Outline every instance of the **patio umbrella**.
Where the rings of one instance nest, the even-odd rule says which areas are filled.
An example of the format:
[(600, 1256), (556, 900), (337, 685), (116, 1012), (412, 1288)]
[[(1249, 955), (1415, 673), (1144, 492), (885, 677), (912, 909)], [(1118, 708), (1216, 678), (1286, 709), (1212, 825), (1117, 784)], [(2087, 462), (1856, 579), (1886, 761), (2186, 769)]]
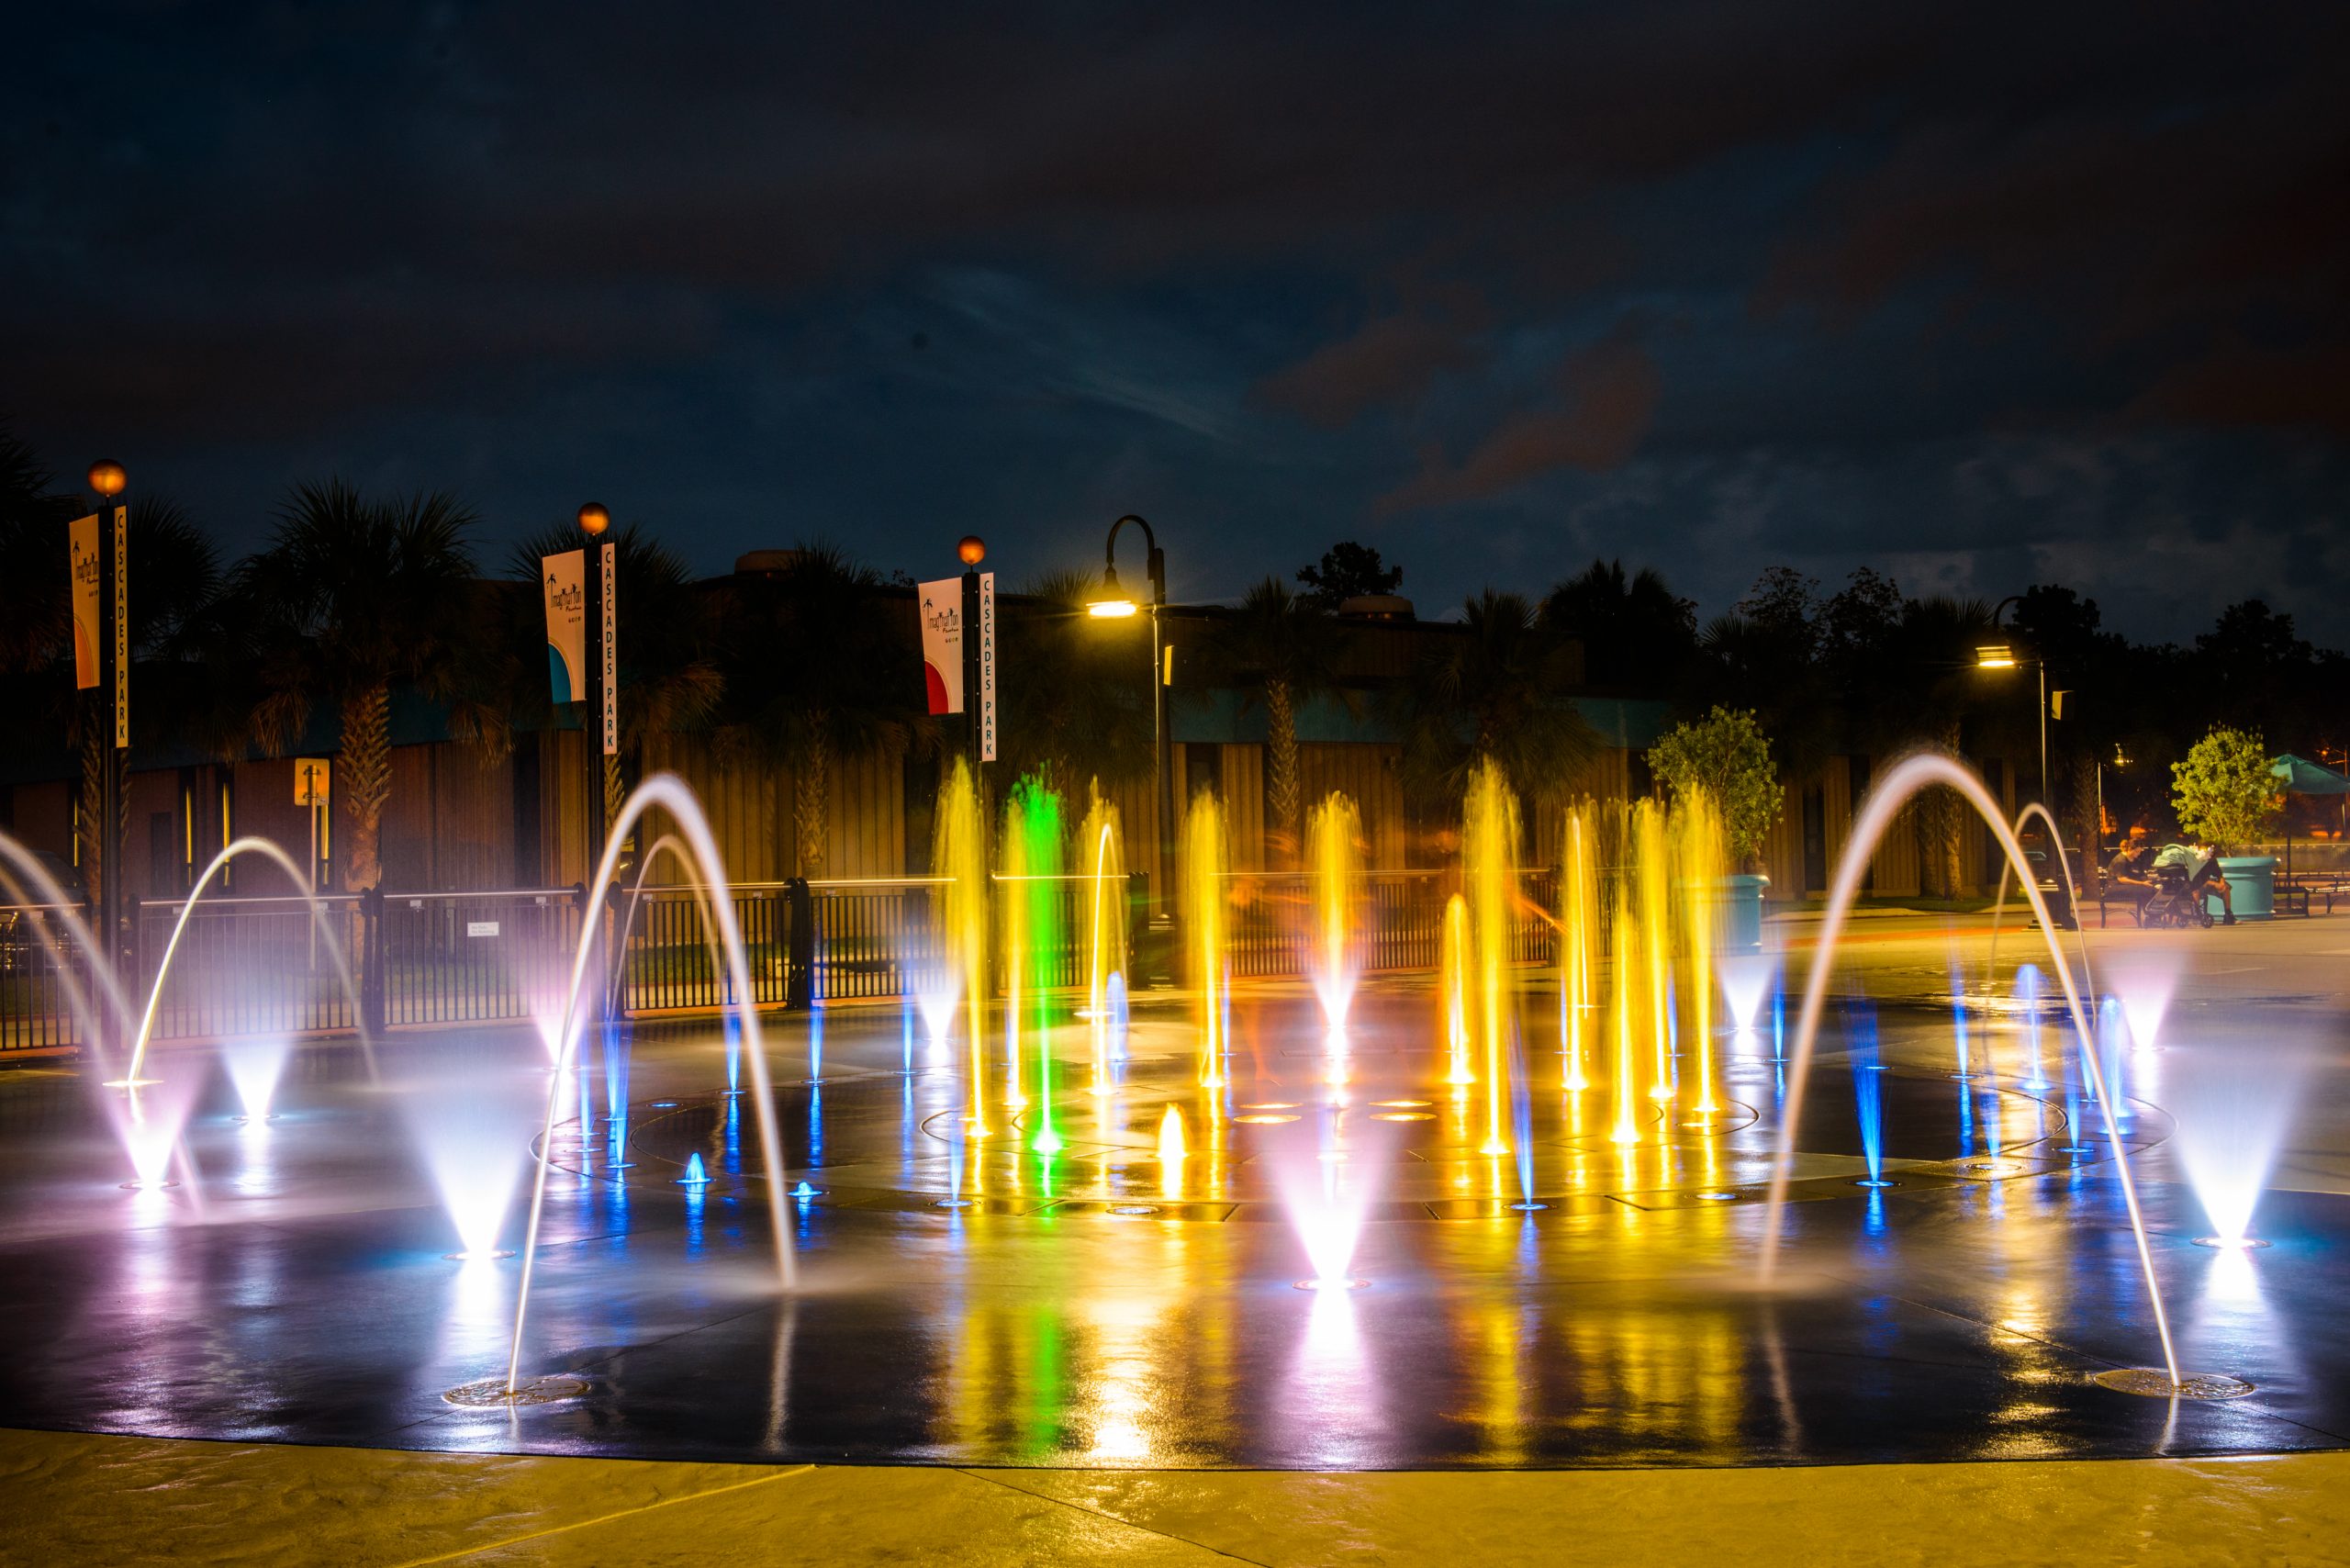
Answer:
[[(2284, 792), (2317, 796), (2334, 796), (2350, 795), (2350, 778), (2291, 754), (2284, 754), (2276, 760), (2270, 769), (2271, 775), (2281, 780)], [(2291, 869), (2290, 838), (2288, 830), (2286, 841), (2286, 868), (2288, 876)]]

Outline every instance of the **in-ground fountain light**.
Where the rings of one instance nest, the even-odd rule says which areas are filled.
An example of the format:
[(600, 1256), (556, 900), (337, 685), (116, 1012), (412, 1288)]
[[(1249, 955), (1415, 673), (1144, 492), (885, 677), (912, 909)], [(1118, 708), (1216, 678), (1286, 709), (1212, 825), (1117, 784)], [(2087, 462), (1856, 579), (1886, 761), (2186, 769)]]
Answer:
[(528, 1144), (516, 1137), (516, 1127), (529, 1126), (537, 1096), (536, 1081), (482, 1071), (428, 1087), (409, 1087), (401, 1091), (400, 1110), (409, 1138), (431, 1177), (458, 1246), (449, 1258), (466, 1260), (514, 1255), (498, 1247), (529, 1159)]

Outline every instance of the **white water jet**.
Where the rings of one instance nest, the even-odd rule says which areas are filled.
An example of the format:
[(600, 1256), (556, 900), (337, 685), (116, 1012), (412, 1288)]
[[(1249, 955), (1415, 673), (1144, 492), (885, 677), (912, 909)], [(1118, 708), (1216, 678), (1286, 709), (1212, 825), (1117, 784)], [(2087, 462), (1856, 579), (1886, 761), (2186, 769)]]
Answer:
[(285, 1036), (273, 1035), (241, 1036), (227, 1042), (222, 1050), (222, 1062), (239, 1098), (248, 1123), (265, 1121), (271, 1112), (275, 1091), (293, 1045)]
[[(1852, 826), (1846, 851), (1839, 861), (1803, 998), (1794, 1056), (1766, 1208), (1760, 1273), (1766, 1282), (1773, 1276), (1794, 1154), (1793, 1143), (1838, 941), (1874, 850), (1903, 805), (1922, 790), (1942, 784), (1959, 791), (1992, 831), (2012, 868), (2029, 868), (2020, 844), (1996, 801), (1977, 777), (1951, 756), (1922, 753), (1907, 758), (1888, 772)], [(2105, 1115), (2110, 1150), (2131, 1224), (2172, 1389), (2183, 1386), (2135, 1185), (2109, 1089), (2075, 980), (2035, 880), (2027, 875), (2019, 879), (2037, 918), (2053, 969), (2065, 991), (2081, 1062)]]
[(485, 1260), (495, 1251), (519, 1187), (530, 1151), (512, 1136), (517, 1119), (526, 1117), (537, 1100), (535, 1079), (477, 1070), (426, 1088), (411, 1088), (402, 1096), (401, 1110), (411, 1140), (431, 1176), (456, 1236), (463, 1258)]
[[(676, 775), (664, 772), (643, 780), (627, 799), (610, 832), (591, 888), (610, 886), (624, 839), (647, 811), (657, 805), (668, 811), (680, 828), (698, 874), (711, 891), (710, 902), (752, 1073), (779, 1281), (786, 1292), (796, 1288), (796, 1271), (784, 1186), (785, 1167), (775, 1121), (771, 1082), (744, 945), (715, 839), (690, 788)], [(563, 1046), (548, 1096), (526, 1236), (505, 1392), (509, 1399), (517, 1393), (520, 1360), (562, 1086), (576, 1042), (577, 1007), (606, 902), (600, 897), (589, 901), (566, 994), (559, 1038)]]
[(1718, 980), (1736, 1034), (1751, 1033), (1754, 1028), (1762, 1002), (1770, 991), (1774, 977), (1775, 960), (1768, 955), (1733, 954), (1719, 958), (1717, 968)]
[(159, 1002), (186, 927), (205, 890), (221, 870), (241, 856), (256, 853), (274, 862), (287, 874), (307, 906), (315, 930), (323, 937), (330, 961), (349, 1000), (372, 1083), (380, 1084), (372, 1040), (365, 1024), (364, 1000), (321, 902), (300, 866), (273, 840), (247, 835), (231, 842), (211, 859), (183, 903), (149, 991), (125, 1079), (137, 1083)]
[(2122, 1011), (2133, 1047), (2142, 1050), (2155, 1050), (2177, 978), (2177, 959), (2170, 953), (2135, 949), (2120, 954), (2108, 967), (2111, 990)]
[(2166, 1055), (2165, 1074), (2176, 1091), (2174, 1143), (2189, 1183), (2221, 1242), (2235, 1248), (2245, 1240), (2255, 1207), (2287, 1137), (2313, 1063), (2308, 1051), (2296, 1044), (2271, 1037), (2230, 1042), (2221, 1051), (2188, 1049)]

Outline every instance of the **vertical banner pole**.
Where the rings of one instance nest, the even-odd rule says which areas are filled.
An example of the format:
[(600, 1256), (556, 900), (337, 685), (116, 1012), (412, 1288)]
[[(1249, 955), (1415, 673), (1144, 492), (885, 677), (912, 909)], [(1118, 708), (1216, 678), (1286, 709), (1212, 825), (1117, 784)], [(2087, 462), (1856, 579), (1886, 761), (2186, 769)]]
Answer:
[(961, 581), (961, 633), (963, 711), (966, 718), (967, 755), (976, 790), (980, 777), (982, 710), (983, 703), (980, 687), (980, 635), (979, 574), (974, 569), (964, 572)]

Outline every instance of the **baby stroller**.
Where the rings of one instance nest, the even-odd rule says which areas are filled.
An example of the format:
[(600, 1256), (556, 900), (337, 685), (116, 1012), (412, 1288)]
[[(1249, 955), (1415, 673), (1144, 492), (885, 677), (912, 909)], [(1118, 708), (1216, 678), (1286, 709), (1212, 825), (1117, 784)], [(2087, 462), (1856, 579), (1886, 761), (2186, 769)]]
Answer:
[(2209, 927), (2215, 923), (2199, 886), (2206, 877), (2191, 875), (2185, 866), (2157, 866), (2152, 869), (2153, 890), (2139, 912), (2139, 924), (2143, 928), (2167, 928)]

